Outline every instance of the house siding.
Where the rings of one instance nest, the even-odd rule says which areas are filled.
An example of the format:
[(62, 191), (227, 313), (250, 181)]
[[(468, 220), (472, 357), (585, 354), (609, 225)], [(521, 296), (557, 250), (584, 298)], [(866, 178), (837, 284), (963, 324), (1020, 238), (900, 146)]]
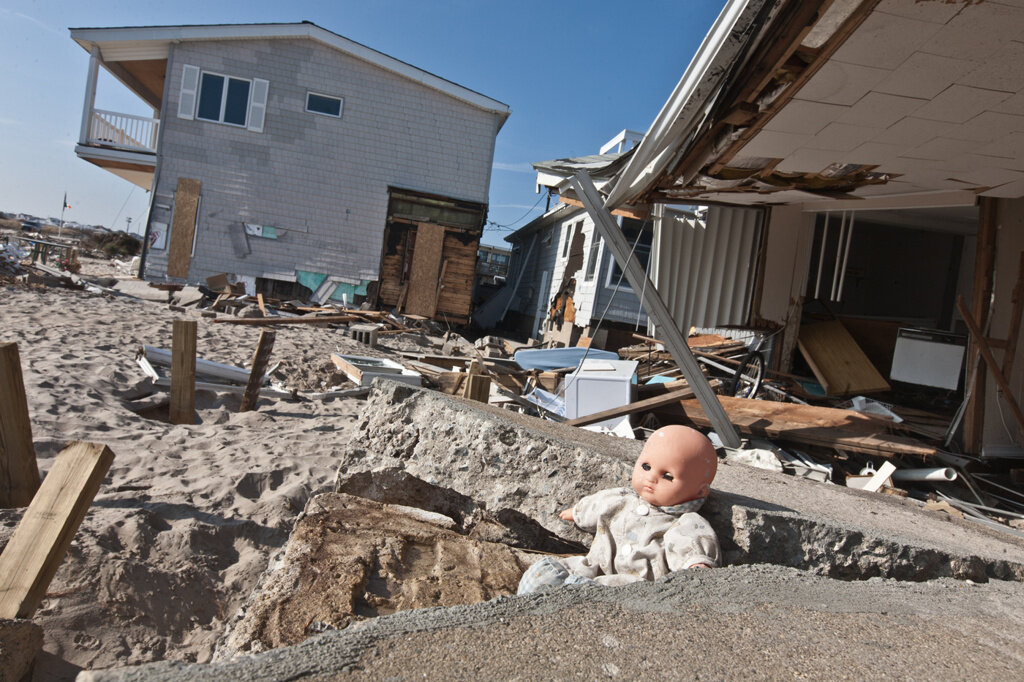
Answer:
[[(168, 70), (169, 87), (164, 109), (160, 163), (151, 221), (171, 224), (169, 206), (179, 177), (192, 178), (202, 182), (196, 242), (188, 279), (193, 282), (221, 272), (257, 277), (303, 270), (341, 277), (353, 282), (377, 279), (390, 185), (486, 204), (495, 137), (500, 121), (499, 117), (363, 61), (306, 39), (187, 42), (176, 46)], [(183, 64), (235, 77), (270, 81), (263, 133), (208, 121), (177, 118)], [(333, 118), (304, 111), (307, 91), (344, 98), (341, 118)], [(148, 256), (147, 275), (150, 279), (166, 279), (167, 250), (153, 250)], [(277, 239), (244, 236), (244, 222), (275, 227)]]

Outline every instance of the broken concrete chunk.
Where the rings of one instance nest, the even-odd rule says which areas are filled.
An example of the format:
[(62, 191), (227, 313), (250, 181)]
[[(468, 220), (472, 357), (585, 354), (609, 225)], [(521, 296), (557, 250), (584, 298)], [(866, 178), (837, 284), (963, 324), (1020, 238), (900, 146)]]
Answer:
[[(631, 469), (642, 443), (602, 435), (379, 379), (339, 464), (340, 477), (398, 467), (413, 476), (473, 498), (493, 512), (509, 510), (529, 516), (560, 537), (589, 545), (591, 536), (558, 518), (558, 513), (586, 495), (605, 488), (629, 485)], [(878, 576), (920, 581), (946, 576), (984, 580), (990, 578), (1024, 580), (1024, 545), (1010, 538), (957, 519), (946, 519), (922, 511), (914, 501), (873, 494), (725, 463), (719, 469), (710, 498), (701, 511), (718, 533), (727, 563), (776, 563), (849, 580)]]
[(424, 512), (339, 493), (328, 493), (312, 498), (292, 533), (281, 562), (267, 574), (218, 649), (218, 660), (293, 644), (325, 630), (343, 628), (353, 622), (408, 609), (478, 603), (498, 596), (514, 594), (523, 571), (538, 557), (502, 544), (473, 539), (438, 524), (436, 518), (424, 518)]

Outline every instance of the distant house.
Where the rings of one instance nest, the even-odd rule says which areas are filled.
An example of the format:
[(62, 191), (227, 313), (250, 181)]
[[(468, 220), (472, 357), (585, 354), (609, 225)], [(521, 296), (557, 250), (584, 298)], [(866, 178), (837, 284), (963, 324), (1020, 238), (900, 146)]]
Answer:
[[(411, 312), (468, 321), (477, 246), (485, 219), (495, 137), (510, 113), (502, 103), (306, 22), (295, 24), (89, 28), (71, 29), (71, 37), (91, 54), (77, 155), (152, 192), (143, 269), (146, 280), (194, 284), (220, 272), (237, 276), (249, 290), (286, 296), (302, 293), (321, 298), (364, 297)], [(153, 117), (138, 117), (94, 108), (98, 67), (102, 66), (154, 109)]]

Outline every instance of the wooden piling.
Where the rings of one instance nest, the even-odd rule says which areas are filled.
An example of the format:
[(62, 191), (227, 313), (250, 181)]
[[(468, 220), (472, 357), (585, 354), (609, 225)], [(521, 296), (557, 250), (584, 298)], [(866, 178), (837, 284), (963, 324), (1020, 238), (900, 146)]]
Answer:
[(30, 421), (17, 343), (9, 342), (0, 344), (0, 422), (0, 508), (24, 507), (30, 503), (41, 483), (34, 451)]
[(242, 412), (254, 409), (259, 396), (259, 390), (268, 364), (275, 340), (276, 332), (269, 330), (262, 330), (259, 338), (257, 347), (252, 360), (250, 374), (239, 411)]
[(170, 404), (169, 409), (169, 421), (173, 424), (190, 424), (194, 423), (195, 397), (195, 377), (196, 355), (197, 324), (195, 320), (174, 320), (173, 325)]

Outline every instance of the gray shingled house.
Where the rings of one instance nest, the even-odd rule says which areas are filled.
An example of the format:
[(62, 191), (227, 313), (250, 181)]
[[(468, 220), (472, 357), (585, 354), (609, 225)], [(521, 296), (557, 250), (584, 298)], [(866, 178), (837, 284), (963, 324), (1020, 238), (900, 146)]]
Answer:
[[(406, 307), (458, 308), (462, 303), (450, 297), (459, 290), (471, 292), (473, 263), (469, 263), (467, 285), (461, 286), (463, 252), (475, 255), (486, 212), (495, 137), (510, 113), (509, 106), (307, 22), (293, 24), (83, 28), (70, 29), (71, 37), (91, 54), (77, 155), (151, 192), (142, 275), (153, 282), (196, 283), (221, 272), (237, 276), (249, 290), (285, 296), (310, 291), (319, 299), (378, 295), (386, 289)], [(97, 75), (100, 65), (154, 109), (148, 118), (95, 109)], [(426, 246), (415, 253), (416, 234)], [(458, 247), (458, 254), (445, 255), (450, 244)], [(426, 297), (418, 279), (430, 286)]]

